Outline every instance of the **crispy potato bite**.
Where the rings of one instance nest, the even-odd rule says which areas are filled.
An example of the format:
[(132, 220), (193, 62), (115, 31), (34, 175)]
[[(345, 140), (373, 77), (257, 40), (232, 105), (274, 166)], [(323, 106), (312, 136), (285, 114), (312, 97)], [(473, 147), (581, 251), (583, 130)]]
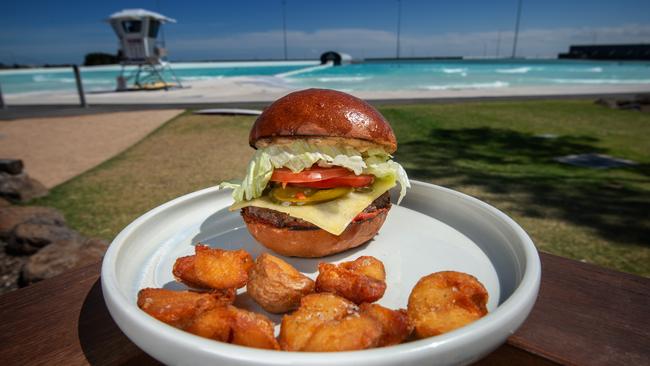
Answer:
[[(248, 272), (253, 264), (252, 257), (246, 251), (242, 250), (229, 251), (216, 248), (211, 248), (204, 245), (195, 245), (194, 273), (187, 278), (190, 283), (198, 283), (207, 287), (217, 289), (241, 288), (246, 285), (248, 278)], [(179, 267), (185, 266), (190, 267), (184, 263)]]
[(377, 346), (380, 347), (398, 344), (407, 339), (413, 331), (413, 327), (409, 321), (407, 313), (405, 309), (394, 310), (375, 304), (364, 303), (360, 305), (360, 314), (369, 316), (380, 324), (382, 329), (382, 334)]
[(186, 327), (196, 316), (221, 304), (220, 295), (216, 295), (209, 293), (200, 293), (189, 291), (175, 291), (158, 288), (146, 288), (139, 291), (137, 303), (138, 307), (155, 318), (168, 324), (182, 329)]
[(330, 292), (343, 297), (357, 304), (376, 301), (382, 297), (386, 289), (384, 264), (374, 257), (366, 256), (362, 256), (351, 262), (344, 262), (338, 265), (323, 263), (319, 263), (319, 274), (316, 281), (316, 292)]
[(316, 329), (302, 349), (302, 351), (318, 352), (329, 352), (359, 350), (377, 347), (382, 335), (382, 326), (372, 318), (355, 313), (340, 320), (333, 320), (322, 325)]
[(332, 320), (339, 320), (357, 311), (357, 306), (351, 302), (338, 296), (328, 293), (321, 293), (317, 294), (311, 294), (302, 298), (300, 307), (296, 311), (289, 315), (283, 316), (279, 339), (280, 345), (283, 350), (292, 351), (302, 351), (312, 335), (318, 327)]
[(278, 343), (274, 336), (274, 325), (268, 318), (263, 315), (248, 311), (229, 305), (225, 306), (220, 306), (204, 312), (196, 317), (194, 320), (185, 330), (197, 335), (219, 341), (251, 347), (257, 348), (279, 350), (280, 348)]
[(313, 292), (315, 286), (314, 281), (303, 275), (293, 267), (281, 259), (265, 253), (258, 257), (249, 274), (249, 280), (247, 284), (247, 291), (250, 296), (267, 311), (273, 313), (283, 313), (297, 308), (300, 304), (300, 300), (305, 296)]
[(408, 315), (415, 328), (415, 333), (418, 338), (424, 338), (441, 334), (466, 325), (484, 316), (487, 312), (486, 304), (488, 299), (488, 293), (482, 284), (474, 277), (468, 274), (451, 271), (432, 273), (420, 279), (411, 292), (408, 303)]
[(273, 322), (263, 315), (230, 306), (234, 319), (233, 330), (231, 343), (250, 347), (266, 349), (279, 350), (280, 347), (274, 335), (274, 326)]
[(176, 280), (190, 287), (200, 289), (205, 289), (209, 288), (209, 286), (200, 281), (197, 276), (195, 270), (195, 255), (190, 255), (192, 256), (187, 256), (178, 258), (175, 262), (173, 267), (172, 272)]
[(222, 342), (229, 342), (231, 338), (232, 330), (234, 322), (234, 317), (228, 306), (219, 306), (217, 307), (199, 314), (185, 329), (186, 331), (202, 337), (208, 338)]

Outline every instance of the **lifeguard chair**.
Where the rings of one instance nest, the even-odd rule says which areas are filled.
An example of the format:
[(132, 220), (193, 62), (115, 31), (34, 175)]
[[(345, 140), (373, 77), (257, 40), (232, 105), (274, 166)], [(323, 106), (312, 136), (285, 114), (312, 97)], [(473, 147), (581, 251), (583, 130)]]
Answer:
[[(168, 63), (165, 59), (167, 54), (166, 50), (158, 39), (159, 31), (163, 23), (175, 23), (175, 20), (154, 12), (143, 9), (126, 9), (113, 14), (106, 20), (112, 27), (119, 39), (120, 43), (119, 55), (122, 68), (117, 80), (117, 91), (132, 90), (147, 90), (168, 89), (172, 87), (183, 87)], [(125, 68), (130, 65), (136, 65), (137, 69), (133, 70), (130, 74), (125, 75)], [(173, 79), (172, 83), (165, 81), (165, 73)], [(134, 88), (128, 88), (128, 82), (133, 79)]]

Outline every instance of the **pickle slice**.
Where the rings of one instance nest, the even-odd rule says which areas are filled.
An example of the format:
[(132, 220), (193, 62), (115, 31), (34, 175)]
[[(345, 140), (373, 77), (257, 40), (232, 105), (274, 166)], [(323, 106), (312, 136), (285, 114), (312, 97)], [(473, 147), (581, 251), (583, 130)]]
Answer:
[(270, 194), (273, 199), (280, 202), (286, 202), (297, 205), (318, 203), (332, 200), (343, 196), (349, 193), (353, 190), (351, 187), (340, 187), (328, 189), (319, 189), (300, 187), (284, 187), (278, 186), (271, 190)]

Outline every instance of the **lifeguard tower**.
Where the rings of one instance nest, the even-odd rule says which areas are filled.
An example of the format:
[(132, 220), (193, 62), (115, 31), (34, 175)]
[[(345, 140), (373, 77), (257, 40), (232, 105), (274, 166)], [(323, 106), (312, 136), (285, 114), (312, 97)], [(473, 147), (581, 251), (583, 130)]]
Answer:
[[(112, 27), (120, 41), (120, 47), (118, 55), (122, 66), (120, 75), (117, 79), (117, 91), (132, 90), (147, 90), (168, 89), (172, 87), (183, 87), (172, 70), (170, 65), (165, 59), (167, 52), (162, 43), (158, 41), (159, 30), (164, 23), (175, 23), (175, 20), (154, 12), (143, 9), (126, 9), (113, 14), (106, 20)], [(124, 74), (129, 65), (136, 65), (137, 69), (131, 69), (130, 74)], [(166, 73), (174, 81), (170, 83), (165, 80)], [(133, 80), (133, 87), (128, 86), (129, 80)]]

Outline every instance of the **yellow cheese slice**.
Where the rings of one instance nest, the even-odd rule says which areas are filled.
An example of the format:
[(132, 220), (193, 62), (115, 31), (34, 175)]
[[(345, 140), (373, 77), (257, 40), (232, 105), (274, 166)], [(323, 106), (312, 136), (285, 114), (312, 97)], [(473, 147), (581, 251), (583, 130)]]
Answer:
[(345, 196), (334, 200), (318, 204), (299, 206), (284, 206), (273, 201), (270, 197), (266, 196), (247, 201), (237, 202), (228, 209), (231, 211), (235, 211), (245, 207), (252, 206), (269, 209), (285, 213), (293, 217), (302, 219), (311, 223), (335, 235), (339, 235), (343, 232), (350, 222), (372, 202), (384, 193), (396, 185), (395, 177), (389, 176), (380, 179), (376, 179), (368, 191), (362, 192), (353, 191)]

